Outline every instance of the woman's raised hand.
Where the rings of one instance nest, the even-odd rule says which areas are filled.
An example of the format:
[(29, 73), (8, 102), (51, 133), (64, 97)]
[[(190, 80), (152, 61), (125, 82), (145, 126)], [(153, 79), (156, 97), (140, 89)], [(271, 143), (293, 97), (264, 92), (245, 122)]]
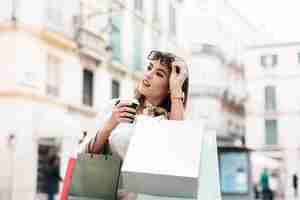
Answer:
[(113, 108), (111, 116), (109, 122), (110, 124), (114, 129), (119, 123), (123, 122), (127, 123), (131, 123), (134, 121), (136, 114), (136, 109), (134, 108), (128, 107), (128, 104), (126, 103), (121, 103), (123, 102), (119, 103)]
[(182, 88), (183, 84), (186, 79), (188, 75), (187, 67), (186, 63), (182, 60), (175, 60), (172, 64), (172, 69), (169, 81), (171, 95), (174, 96), (179, 97), (177, 96), (182, 96)]

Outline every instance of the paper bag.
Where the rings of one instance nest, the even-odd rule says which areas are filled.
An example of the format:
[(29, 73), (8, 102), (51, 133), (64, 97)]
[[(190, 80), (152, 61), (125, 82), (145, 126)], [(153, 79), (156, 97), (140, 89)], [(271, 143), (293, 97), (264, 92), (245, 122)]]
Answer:
[(200, 121), (183, 121), (159, 120), (141, 115), (137, 119), (134, 133), (121, 170), (123, 179), (123, 186), (127, 191), (146, 194), (173, 197), (196, 198), (198, 189), (198, 181), (200, 165), (200, 157), (202, 148), (203, 136), (203, 123)]

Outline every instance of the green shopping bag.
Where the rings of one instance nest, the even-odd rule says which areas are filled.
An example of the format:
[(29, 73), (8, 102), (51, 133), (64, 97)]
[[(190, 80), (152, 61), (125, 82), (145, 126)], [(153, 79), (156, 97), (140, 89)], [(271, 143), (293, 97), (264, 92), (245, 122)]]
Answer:
[(107, 148), (108, 150), (108, 144), (106, 144), (104, 153), (100, 154), (91, 154), (83, 153), (78, 155), (75, 164), (70, 187), (68, 195), (68, 200), (117, 200), (117, 193), (120, 174), (121, 164), (121, 160), (117, 157), (109, 154)]

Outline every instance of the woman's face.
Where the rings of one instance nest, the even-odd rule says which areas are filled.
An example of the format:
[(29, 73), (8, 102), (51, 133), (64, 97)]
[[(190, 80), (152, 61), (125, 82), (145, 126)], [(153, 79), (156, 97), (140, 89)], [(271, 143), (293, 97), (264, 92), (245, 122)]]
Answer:
[(161, 65), (159, 60), (150, 60), (149, 64), (143, 78), (140, 82), (138, 86), (138, 91), (143, 95), (149, 100), (150, 99), (160, 103), (167, 95), (169, 90), (169, 79), (171, 71), (168, 67), (164, 66)]

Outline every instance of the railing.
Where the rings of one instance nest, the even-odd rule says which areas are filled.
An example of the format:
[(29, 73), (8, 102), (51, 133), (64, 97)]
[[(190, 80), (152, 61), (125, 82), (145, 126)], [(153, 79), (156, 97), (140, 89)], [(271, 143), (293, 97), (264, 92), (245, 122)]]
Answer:
[(221, 135), (226, 135), (230, 136), (239, 137), (245, 136), (246, 132), (245, 123), (244, 118), (234, 114), (227, 113), (221, 118), (219, 126), (220, 124), (219, 131), (223, 134)]
[[(229, 86), (224, 90), (223, 97), (224, 101), (228, 103), (232, 103), (238, 105), (239, 105), (243, 104), (246, 100), (247, 99), (247, 95), (246, 88), (242, 86)], [(237, 84), (239, 84), (238, 82)]]
[(209, 85), (202, 85), (195, 84), (191, 85), (191, 90), (190, 92), (192, 97), (200, 96), (198, 97), (205, 96), (218, 98), (223, 96), (222, 95), (224, 89), (221, 87)]

